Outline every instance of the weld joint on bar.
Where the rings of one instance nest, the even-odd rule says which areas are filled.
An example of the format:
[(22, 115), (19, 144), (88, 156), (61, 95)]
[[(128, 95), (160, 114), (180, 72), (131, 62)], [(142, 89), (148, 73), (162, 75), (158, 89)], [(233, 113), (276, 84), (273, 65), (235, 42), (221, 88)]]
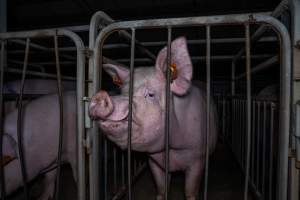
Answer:
[(86, 58), (91, 58), (92, 57), (94, 53), (92, 49), (88, 48), (86, 48), (82, 49), (82, 50)]

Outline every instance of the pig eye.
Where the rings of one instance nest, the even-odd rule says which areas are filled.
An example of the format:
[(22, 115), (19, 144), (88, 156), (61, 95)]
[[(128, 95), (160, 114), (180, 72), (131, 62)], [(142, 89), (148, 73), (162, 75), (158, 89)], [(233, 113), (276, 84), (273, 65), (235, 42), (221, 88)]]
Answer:
[(145, 95), (145, 98), (149, 97), (150, 98), (154, 98), (155, 96), (155, 94), (153, 92), (147, 91)]
[(149, 95), (148, 93), (149, 97), (154, 97), (155, 96), (154, 93), (149, 93)]

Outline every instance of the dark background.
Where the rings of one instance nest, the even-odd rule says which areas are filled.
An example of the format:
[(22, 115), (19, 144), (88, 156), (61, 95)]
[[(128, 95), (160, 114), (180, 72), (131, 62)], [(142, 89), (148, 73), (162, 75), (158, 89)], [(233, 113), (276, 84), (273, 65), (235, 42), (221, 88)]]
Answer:
[(223, 14), (267, 11), (271, 11), (279, 4), (280, 0), (228, 0), (226, 1), (218, 0), (135, 0), (53, 0), (7, 0), (8, 12), (8, 31), (35, 29), (75, 25), (89, 24), (90, 18), (96, 11), (101, 10), (107, 13), (113, 18), (117, 20), (140, 19), (150, 18), (190, 16)]

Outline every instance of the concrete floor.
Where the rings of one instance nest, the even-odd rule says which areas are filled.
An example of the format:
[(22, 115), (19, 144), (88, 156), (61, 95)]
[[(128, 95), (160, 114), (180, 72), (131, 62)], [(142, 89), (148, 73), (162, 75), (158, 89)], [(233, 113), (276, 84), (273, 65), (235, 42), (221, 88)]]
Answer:
[[(211, 156), (210, 161), (208, 188), (208, 200), (238, 200), (243, 199), (243, 190), (244, 182), (243, 177), (236, 162), (226, 147), (222, 144), (218, 144), (217, 148), (214, 154)], [(133, 191), (134, 199), (137, 200), (155, 200), (155, 187), (151, 173), (148, 169), (147, 172), (143, 174), (134, 187)], [(175, 200), (184, 200), (184, 178), (183, 174), (179, 173), (172, 174), (170, 193), (170, 199)], [(204, 183), (202, 180), (201, 186), (201, 190), (200, 199), (203, 199), (203, 191)]]
[[(208, 188), (208, 200), (240, 200), (243, 196), (243, 186), (244, 184), (243, 177), (236, 162), (224, 144), (218, 144), (217, 149), (210, 159), (209, 177)], [(155, 200), (155, 185), (150, 171), (148, 168), (139, 178), (133, 188), (133, 194), (134, 200)], [(76, 200), (76, 187), (69, 165), (63, 167), (62, 180), (62, 200)], [(184, 200), (184, 177), (182, 173), (174, 173), (172, 176), (170, 191), (170, 199), (175, 200)], [(37, 179), (31, 186), (31, 199), (36, 199), (42, 188), (42, 179)], [(20, 191), (10, 197), (9, 200), (22, 200), (22, 191)], [(203, 199), (203, 190), (201, 192), (201, 199)], [(203, 180), (200, 187), (203, 189)]]

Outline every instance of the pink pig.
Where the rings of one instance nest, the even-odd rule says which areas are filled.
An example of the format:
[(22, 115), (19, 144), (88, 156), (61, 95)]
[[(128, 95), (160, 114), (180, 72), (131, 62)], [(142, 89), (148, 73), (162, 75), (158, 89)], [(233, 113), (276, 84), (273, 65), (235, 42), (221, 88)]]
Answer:
[[(175, 80), (173, 80), (170, 87), (172, 92), (170, 102), (170, 152), (169, 169), (171, 172), (176, 171), (185, 171), (185, 195), (187, 200), (192, 200), (197, 199), (201, 177), (203, 173), (205, 165), (206, 133), (206, 114), (207, 104), (205, 91), (199, 89), (191, 84), (193, 69), (191, 60), (188, 52), (186, 40), (183, 36), (173, 41), (171, 45), (171, 64), (177, 66), (177, 75)], [(149, 164), (157, 186), (157, 200), (164, 199), (165, 190), (164, 179), (165, 135), (164, 131), (165, 111), (165, 89), (166, 83), (165, 74), (167, 51), (166, 47), (159, 52), (156, 62), (155, 67), (144, 67), (136, 68), (134, 74), (134, 80), (132, 134), (132, 149), (136, 151), (145, 152), (149, 154)], [(129, 71), (127, 68), (110, 64), (105, 64), (104, 69), (113, 77), (118, 76), (122, 82), (122, 94), (119, 96), (109, 96), (106, 91), (100, 91), (94, 95), (91, 101), (89, 109), (90, 116), (94, 119), (98, 120), (100, 127), (108, 138), (123, 149), (127, 147), (128, 127), (128, 109)], [(209, 148), (210, 154), (214, 150), (217, 140), (217, 114), (213, 102), (210, 102), (210, 119)]]

